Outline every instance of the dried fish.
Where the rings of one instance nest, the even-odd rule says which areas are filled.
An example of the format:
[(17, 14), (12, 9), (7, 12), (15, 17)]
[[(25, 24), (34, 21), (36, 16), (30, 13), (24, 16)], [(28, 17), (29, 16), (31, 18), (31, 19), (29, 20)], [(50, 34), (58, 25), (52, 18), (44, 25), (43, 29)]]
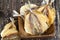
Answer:
[[(20, 14), (24, 16), (26, 12), (26, 11), (30, 9), (29, 6), (29, 4), (28, 4), (23, 5), (20, 9)], [(31, 9), (32, 8), (38, 7), (38, 6), (34, 4), (30, 4), (31, 5)]]
[(6, 37), (9, 38), (8, 36), (11, 35), (15, 35), (13, 34), (17, 35), (18, 34), (18, 30), (17, 32), (16, 27), (14, 23), (15, 22), (13, 18), (10, 18), (12, 22), (9, 23), (4, 26), (4, 28), (1, 33), (1, 37), (4, 38)]

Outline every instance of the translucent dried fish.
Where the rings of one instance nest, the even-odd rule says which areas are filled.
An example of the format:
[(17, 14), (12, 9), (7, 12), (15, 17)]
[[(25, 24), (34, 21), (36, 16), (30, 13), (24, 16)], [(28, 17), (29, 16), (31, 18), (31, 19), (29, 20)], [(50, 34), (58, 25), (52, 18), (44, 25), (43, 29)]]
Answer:
[(54, 8), (49, 7), (47, 8), (48, 10), (48, 15), (49, 21), (49, 25), (53, 24), (55, 20), (56, 12)]
[(1, 33), (1, 37), (3, 38), (12, 34), (17, 33), (19, 32), (16, 30), (16, 26), (14, 24), (14, 20), (13, 19), (10, 21), (13, 21), (9, 23), (4, 26), (4, 28)]
[[(29, 6), (29, 4), (27, 4), (23, 5), (20, 9), (20, 13), (21, 15), (25, 15), (25, 12), (30, 9)], [(30, 4), (31, 8), (33, 8), (38, 7), (38, 6), (34, 4)]]
[[(35, 34), (41, 34), (44, 33), (49, 28), (48, 24), (46, 23), (48, 21), (46, 20), (47, 19), (46, 16), (44, 16), (42, 13), (37, 13), (36, 11), (34, 13), (36, 15), (36, 17), (33, 16), (31, 13), (31, 17), (29, 16), (30, 15), (30, 13), (29, 14), (25, 16), (25, 23), (24, 23), (25, 25), (24, 25), (25, 30), (28, 33), (33, 35), (35, 35)], [(30, 18), (29, 17), (30, 17)], [(37, 17), (37, 18), (36, 18)], [(39, 26), (40, 25), (40, 26)]]

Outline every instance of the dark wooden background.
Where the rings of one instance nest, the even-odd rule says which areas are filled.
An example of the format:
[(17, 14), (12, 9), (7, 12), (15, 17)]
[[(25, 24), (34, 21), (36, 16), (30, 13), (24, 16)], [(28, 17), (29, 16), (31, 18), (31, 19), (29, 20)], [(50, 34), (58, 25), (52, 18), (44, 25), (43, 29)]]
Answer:
[[(23, 5), (25, 5), (23, 4), (29, 0), (1, 0), (0, 1), (0, 33), (1, 31), (2, 30), (4, 25), (9, 22), (8, 19), (9, 21), (9, 17), (11, 17), (13, 13), (12, 14), (12, 10), (16, 10), (19, 11), (19, 8)], [(35, 39), (31, 39), (34, 40), (60, 40), (60, 34), (59, 30), (60, 32), (59, 27), (59, 23), (60, 25), (59, 21), (59, 17), (60, 9), (59, 11), (60, 7), (59, 4), (60, 6), (60, 0), (55, 0), (54, 7), (55, 7), (57, 11), (57, 13), (56, 17), (57, 15), (56, 24), (57, 22), (56, 27), (56, 36), (52, 38), (45, 38), (39, 39), (41, 38)], [(30, 0), (31, 2), (32, 3), (36, 3), (34, 4), (40, 5), (42, 1), (43, 0)], [(30, 39), (23, 39), (26, 40), (32, 40)]]

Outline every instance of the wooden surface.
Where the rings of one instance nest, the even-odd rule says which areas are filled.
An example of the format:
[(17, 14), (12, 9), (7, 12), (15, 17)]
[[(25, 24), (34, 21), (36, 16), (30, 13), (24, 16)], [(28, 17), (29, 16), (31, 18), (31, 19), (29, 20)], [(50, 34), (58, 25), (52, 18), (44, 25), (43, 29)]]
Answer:
[[(27, 0), (0, 0), (0, 16), (2, 17), (0, 19), (1, 20), (1, 23), (0, 23), (0, 29), (2, 29), (5, 24), (8, 23), (9, 17), (11, 17), (13, 13), (12, 12), (13, 9), (19, 11), (19, 9), (22, 5), (24, 5), (25, 2), (27, 2)], [(60, 12), (59, 9), (60, 9), (60, 6), (59, 5), (60, 5), (60, 2), (59, 2), (60, 0), (57, 0), (55, 1), (55, 4), (54, 4), (55, 6), (54, 6), (58, 12), (57, 12), (57, 15), (56, 15), (57, 16), (57, 19), (56, 19), (56, 36), (54, 38), (42, 38), (41, 39), (39, 38), (37, 39), (35, 38), (35, 39), (32, 39), (32, 40), (59, 40), (60, 39), (59, 25), (60, 23), (59, 23), (59, 20), (57, 20), (59, 16), (57, 16), (59, 13)], [(41, 2), (42, 0), (38, 0), (38, 1), (37, 0), (30, 0), (32, 3), (35, 3), (35, 4), (40, 5)], [(22, 39), (22, 40), (31, 40), (31, 39)], [(23, 1), (25, 1), (23, 2)], [(2, 16), (3, 15), (3, 16)], [(59, 23), (59, 24), (58, 23)]]

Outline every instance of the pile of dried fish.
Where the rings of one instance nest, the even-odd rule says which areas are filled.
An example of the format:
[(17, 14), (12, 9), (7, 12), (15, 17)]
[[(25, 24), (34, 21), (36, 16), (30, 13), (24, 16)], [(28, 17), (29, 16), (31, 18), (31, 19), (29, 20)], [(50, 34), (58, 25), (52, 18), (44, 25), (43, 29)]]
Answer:
[[(34, 8), (38, 7), (37, 5), (35, 6), (35, 3), (33, 7), (32, 5), (29, 1), (27, 5), (27, 2), (25, 5), (20, 8), (20, 15), (23, 15), (25, 19), (24, 20), (24, 28), (26, 32), (32, 35), (38, 34), (42, 34), (53, 24), (54, 24), (55, 17), (55, 13), (56, 13), (55, 9), (51, 6), (52, 2), (49, 3), (39, 7), (40, 8), (35, 9), (31, 9), (33, 8), (36, 7)], [(22, 11), (21, 12), (21, 10), (22, 10)]]
[[(49, 2), (51, 3), (46, 3), (45, 5), (39, 6), (36, 5), (31, 3), (28, 1), (28, 5), (26, 2), (25, 5), (21, 6), (20, 10), (20, 14), (14, 10), (13, 11), (15, 14), (12, 16), (20, 16), (23, 18), (24, 22), (24, 31), (29, 34), (33, 35), (37, 35), (37, 34), (41, 35), (42, 34), (46, 31), (48, 31), (46, 30), (50, 28), (53, 23), (54, 25), (55, 17), (55, 12), (56, 14), (55, 8), (54, 8), (51, 6), (53, 1)], [(6, 39), (7, 40), (6, 38), (7, 36), (8, 40), (10, 40), (10, 37), (12, 37), (12, 40), (15, 39), (13, 40), (17, 40), (14, 38), (18, 38), (18, 30), (17, 32), (16, 27), (14, 23), (15, 22), (13, 18), (10, 18), (11, 22), (5, 25), (5, 26), (1, 33), (2, 40)], [(49, 1), (44, 0), (47, 2)], [(24, 17), (22, 17), (23, 15)], [(11, 35), (13, 36), (10, 36)]]

